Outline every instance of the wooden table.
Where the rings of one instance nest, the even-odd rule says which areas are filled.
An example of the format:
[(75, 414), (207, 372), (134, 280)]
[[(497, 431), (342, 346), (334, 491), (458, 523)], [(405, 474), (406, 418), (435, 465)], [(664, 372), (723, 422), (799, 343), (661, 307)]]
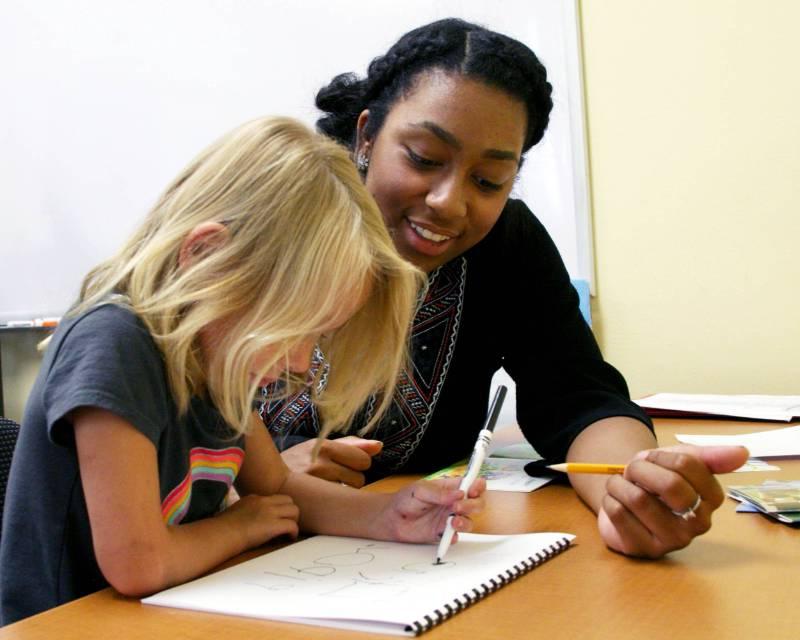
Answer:
[[(478, 532), (507, 533), (530, 531), (562, 531), (577, 534), (574, 547), (425, 634), (427, 639), (608, 638), (646, 638), (650, 640), (729, 639), (784, 639), (800, 637), (800, 531), (757, 514), (734, 513), (735, 503), (730, 499), (715, 513), (713, 529), (686, 548), (658, 561), (633, 560), (607, 551), (596, 532), (595, 518), (569, 487), (549, 486), (530, 494), (492, 492), (486, 510), (477, 521)], [(141, 605), (109, 589), (1, 629), (0, 640), (71, 639), (101, 638), (115, 640), (167, 638), (171, 639), (221, 636), (228, 640), (246, 638), (343, 640), (384, 636)], [(776, 424), (674, 419), (656, 421), (661, 444), (674, 444), (674, 433), (737, 433), (776, 428)], [(778, 460), (781, 471), (720, 475), (721, 484), (756, 484), (768, 479), (800, 479), (800, 459)], [(389, 490), (408, 480), (399, 476), (374, 485), (375, 490)]]

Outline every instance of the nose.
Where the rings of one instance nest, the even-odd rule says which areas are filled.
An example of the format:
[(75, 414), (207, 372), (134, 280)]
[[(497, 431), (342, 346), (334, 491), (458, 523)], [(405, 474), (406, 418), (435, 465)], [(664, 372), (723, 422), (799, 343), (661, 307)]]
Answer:
[(317, 341), (309, 339), (298, 344), (289, 351), (288, 358), (288, 366), (290, 371), (294, 373), (304, 373), (308, 371), (310, 367), (312, 354)]
[(467, 211), (466, 192), (459, 176), (453, 173), (442, 176), (431, 185), (426, 197), (426, 203), (440, 218), (455, 218), (464, 217)]

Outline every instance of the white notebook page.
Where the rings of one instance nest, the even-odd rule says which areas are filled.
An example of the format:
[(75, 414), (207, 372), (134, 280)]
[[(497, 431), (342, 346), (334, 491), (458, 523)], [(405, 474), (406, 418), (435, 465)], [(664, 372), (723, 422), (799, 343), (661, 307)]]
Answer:
[(433, 610), (481, 592), (494, 581), (497, 589), (503, 576), (508, 580), (525, 571), (523, 563), (543, 561), (575, 538), (569, 534), (549, 532), (500, 536), (476, 534), (460, 534), (458, 543), (453, 545), (441, 565), (434, 564), (436, 546), (328, 536), (317, 536), (144, 599), (143, 603), (245, 616), (298, 621), (349, 628), (380, 629), (385, 632), (406, 633), (406, 626), (433, 614)]

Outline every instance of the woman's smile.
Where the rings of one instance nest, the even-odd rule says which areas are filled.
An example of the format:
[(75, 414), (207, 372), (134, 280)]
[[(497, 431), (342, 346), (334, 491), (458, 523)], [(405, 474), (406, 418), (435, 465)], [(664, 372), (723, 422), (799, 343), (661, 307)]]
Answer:
[[(483, 239), (496, 222), (507, 201), (517, 173), (527, 122), (524, 105), (505, 92), (480, 82), (439, 71), (422, 74), (412, 90), (394, 105), (374, 140), (364, 142), (361, 151), (371, 157), (365, 183), (379, 206), (399, 252), (409, 261), (429, 272), (462, 254)], [(358, 122), (364, 127), (370, 115), (365, 111)]]

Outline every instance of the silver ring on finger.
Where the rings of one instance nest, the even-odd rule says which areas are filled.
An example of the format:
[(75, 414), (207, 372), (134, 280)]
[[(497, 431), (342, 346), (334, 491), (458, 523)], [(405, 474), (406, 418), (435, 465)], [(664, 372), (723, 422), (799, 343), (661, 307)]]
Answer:
[(698, 493), (695, 503), (689, 508), (683, 511), (673, 511), (673, 514), (680, 517), (686, 521), (687, 521), (696, 517), (696, 510), (700, 507), (702, 500), (701, 496)]

